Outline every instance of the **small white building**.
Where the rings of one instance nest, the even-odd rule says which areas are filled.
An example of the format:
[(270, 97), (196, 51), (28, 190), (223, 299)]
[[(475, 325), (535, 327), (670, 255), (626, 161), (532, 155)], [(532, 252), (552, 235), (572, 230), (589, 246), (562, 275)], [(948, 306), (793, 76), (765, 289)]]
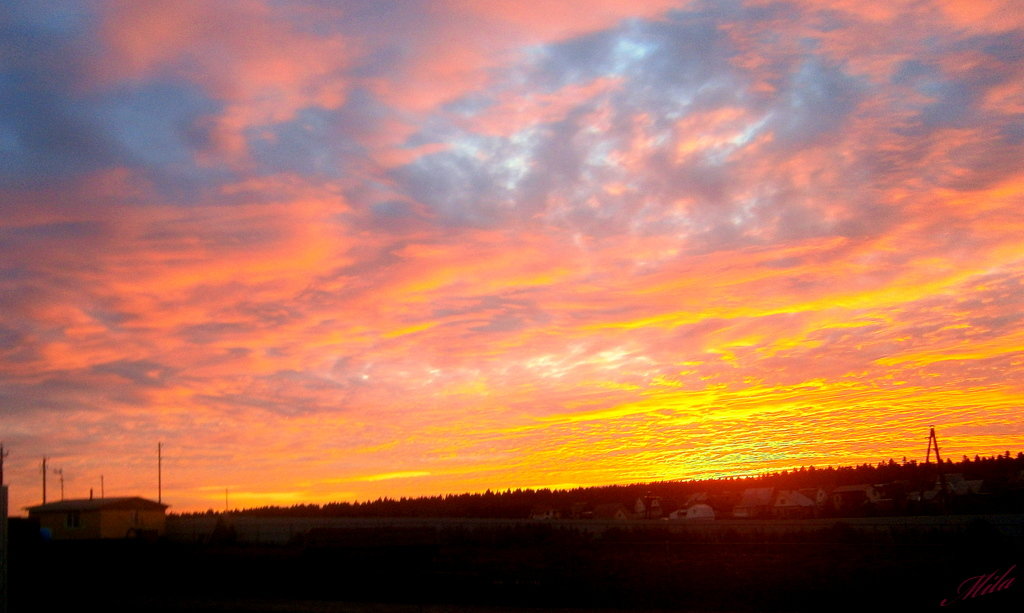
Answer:
[(678, 509), (670, 514), (669, 519), (673, 520), (690, 521), (710, 521), (715, 519), (715, 511), (709, 504), (699, 503), (690, 506), (684, 509)]

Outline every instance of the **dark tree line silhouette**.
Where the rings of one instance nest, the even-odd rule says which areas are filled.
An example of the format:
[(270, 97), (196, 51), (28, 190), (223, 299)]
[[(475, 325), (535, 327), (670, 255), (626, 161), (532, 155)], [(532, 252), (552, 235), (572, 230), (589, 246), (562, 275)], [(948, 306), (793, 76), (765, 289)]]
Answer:
[[(622, 504), (631, 511), (636, 500), (658, 500), (664, 514), (683, 507), (700, 493), (711, 506), (721, 510), (731, 509), (744, 489), (768, 487), (791, 490), (821, 489), (827, 493), (838, 487), (859, 484), (883, 485), (898, 502), (908, 500), (914, 493), (937, 487), (943, 477), (957, 476), (967, 480), (981, 480), (984, 485), (978, 494), (944, 508), (943, 512), (1024, 512), (1024, 451), (1013, 457), (1008, 450), (1004, 455), (971, 458), (964, 456), (958, 461), (947, 459), (940, 464), (907, 460), (822, 468), (811, 466), (753, 476), (586, 487), (561, 490), (543, 489), (516, 489), (420, 497), (380, 498), (370, 501), (259, 507), (231, 511), (236, 516), (275, 517), (353, 517), (474, 518), (516, 519), (529, 517), (540, 509), (551, 509), (561, 518), (589, 517), (595, 508), (605, 505)], [(889, 513), (916, 513), (927, 509), (898, 503)], [(211, 509), (204, 514), (216, 514)]]

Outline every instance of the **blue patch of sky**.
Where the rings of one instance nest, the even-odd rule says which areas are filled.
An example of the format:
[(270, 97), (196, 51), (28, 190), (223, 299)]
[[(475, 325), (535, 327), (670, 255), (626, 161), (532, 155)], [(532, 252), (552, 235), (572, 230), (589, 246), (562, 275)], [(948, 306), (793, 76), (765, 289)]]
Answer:
[(865, 86), (856, 79), (845, 73), (836, 65), (826, 63), (816, 58), (810, 57), (804, 59), (791, 75), (784, 90), (771, 110), (772, 116), (768, 126), (775, 134), (774, 147), (790, 149), (815, 143), (825, 135), (838, 131), (856, 108), (864, 94)]
[(20, 71), (0, 74), (0, 100), (4, 100), (4, 109), (0, 116), (0, 131), (6, 151), (5, 163), (0, 166), (0, 183), (44, 183), (57, 178), (68, 177), (112, 163), (116, 158), (116, 150), (83, 112), (79, 106), (41, 81), (45, 78), (35, 72)]
[(347, 169), (346, 160), (362, 154), (364, 148), (345, 133), (343, 126), (339, 126), (339, 116), (337, 112), (314, 108), (300, 110), (292, 120), (270, 126), (262, 126), (249, 129), (247, 135), (252, 156), (265, 172), (293, 172), (304, 175), (317, 175), (331, 177), (342, 176)]
[(133, 167), (159, 169), (191, 167), (194, 154), (209, 146), (209, 134), (201, 127), (203, 117), (215, 115), (222, 106), (203, 94), (195, 87), (167, 81), (151, 81), (121, 88), (91, 102), (96, 125), (102, 127), (107, 138), (118, 146), (124, 161)]
[(97, 17), (93, 9), (96, 3), (68, 2), (64, 0), (34, 0), (30, 2), (16, 2), (4, 3), (4, 17), (0, 19), (0, 25), (3, 29), (14, 28), (29, 32), (36, 36), (42, 36), (58, 38), (76, 37), (89, 31), (94, 27)]

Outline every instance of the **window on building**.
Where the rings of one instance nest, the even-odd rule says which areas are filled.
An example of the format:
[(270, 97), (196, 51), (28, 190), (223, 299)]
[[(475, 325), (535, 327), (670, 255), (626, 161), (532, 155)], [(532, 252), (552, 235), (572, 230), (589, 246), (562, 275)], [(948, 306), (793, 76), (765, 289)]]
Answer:
[(76, 511), (72, 511), (67, 513), (66, 518), (66, 528), (81, 528), (81, 519), (80, 512)]

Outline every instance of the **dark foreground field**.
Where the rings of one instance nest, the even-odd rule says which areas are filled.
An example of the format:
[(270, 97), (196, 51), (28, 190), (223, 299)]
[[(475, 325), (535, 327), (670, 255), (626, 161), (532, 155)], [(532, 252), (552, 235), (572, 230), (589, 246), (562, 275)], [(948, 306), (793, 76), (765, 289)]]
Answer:
[(181, 611), (398, 613), (456, 611), (714, 611), (925, 610), (939, 608), (941, 602), (966, 611), (1024, 611), (1024, 548), (1019, 537), (1008, 537), (980, 518), (955, 531), (922, 529), (867, 532), (840, 521), (820, 530), (753, 535), (727, 530), (696, 538), (657, 526), (608, 530), (597, 534), (541, 524), (485, 528), (450, 526), (442, 530), (385, 527), (317, 530), (285, 546), (260, 546), (231, 543), (112, 542), (43, 543), (23, 535), (13, 539), (10, 563), (10, 613), (73, 610), (177, 612)]

